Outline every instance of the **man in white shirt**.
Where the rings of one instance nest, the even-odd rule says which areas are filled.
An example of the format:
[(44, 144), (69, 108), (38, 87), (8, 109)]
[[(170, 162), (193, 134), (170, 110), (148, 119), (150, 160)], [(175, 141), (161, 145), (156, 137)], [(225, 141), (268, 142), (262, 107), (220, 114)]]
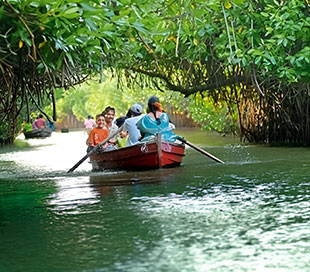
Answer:
[(140, 143), (139, 138), (141, 137), (140, 130), (137, 128), (136, 123), (143, 117), (142, 113), (143, 107), (139, 104), (134, 104), (129, 110), (127, 114), (128, 118), (125, 121), (123, 130), (128, 131), (129, 135), (127, 139), (126, 146), (135, 145)]

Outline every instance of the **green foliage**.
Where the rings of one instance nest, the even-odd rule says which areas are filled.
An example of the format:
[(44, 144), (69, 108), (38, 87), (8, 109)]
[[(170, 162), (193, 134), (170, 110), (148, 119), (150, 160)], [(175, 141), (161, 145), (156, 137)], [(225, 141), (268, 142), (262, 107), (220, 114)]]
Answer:
[(182, 95), (169, 91), (166, 95), (157, 90), (152, 90), (148, 88), (142, 88), (133, 89), (126, 87), (122, 87), (118, 86), (117, 78), (112, 78), (108, 73), (102, 83), (98, 83), (98, 80), (92, 80), (78, 86), (69, 89), (63, 93), (63, 95), (58, 98), (56, 102), (58, 116), (58, 120), (60, 121), (65, 118), (68, 114), (73, 113), (79, 120), (83, 121), (87, 116), (89, 114), (93, 116), (101, 112), (108, 106), (115, 107), (117, 116), (124, 116), (130, 107), (135, 103), (143, 104), (146, 111), (147, 101), (151, 95), (155, 95), (159, 97), (164, 107), (167, 105), (167, 101), (175, 101), (171, 103), (176, 105), (176, 96), (180, 101)]
[(27, 132), (32, 131), (32, 124), (30, 123), (25, 123), (24, 122), (23, 127), (24, 132)]
[(0, 143), (5, 142), (9, 139), (8, 128), (8, 124), (3, 122), (2, 122), (0, 124)]
[(94, 116), (103, 111), (105, 107), (110, 106), (116, 108), (116, 113), (117, 117), (126, 115), (127, 111), (133, 104), (138, 103), (142, 104), (145, 112), (147, 107), (147, 102), (150, 96), (155, 95), (159, 98), (164, 109), (168, 109), (173, 112), (181, 114), (190, 113), (194, 121), (201, 125), (202, 129), (214, 130), (220, 132), (235, 132), (237, 128), (236, 125), (236, 120), (232, 120), (228, 114), (226, 108), (219, 103), (216, 108), (213, 101), (207, 98), (203, 98), (199, 95), (193, 96), (186, 98), (182, 94), (172, 91), (162, 92), (146, 88), (141, 88), (137, 87), (134, 89), (123, 86), (124, 87), (117, 86), (117, 79), (112, 77), (107, 72), (105, 79), (102, 83), (98, 83), (98, 80), (89, 81), (75, 88), (71, 88), (62, 94), (58, 93), (57, 106), (58, 118), (59, 122), (69, 114), (73, 113), (80, 121), (84, 121), (88, 114)]
[(219, 132), (223, 133), (236, 133), (237, 129), (238, 129), (237, 124), (237, 115), (231, 116), (229, 113), (227, 107), (220, 103), (216, 104), (212, 98), (208, 97), (203, 97), (198, 94), (193, 97), (189, 106), (190, 111), (194, 120), (201, 125), (202, 129), (210, 130)]
[(19, 148), (25, 148), (30, 147), (30, 144), (27, 142), (19, 139), (15, 139), (14, 142), (14, 146), (18, 147)]
[[(1, 2), (0, 13), (0, 51), (1, 101), (10, 98), (5, 109), (0, 108), (4, 114), (17, 103), (22, 109), (23, 85), (40, 102), (46, 98), (51, 99), (53, 90), (57, 87), (68, 87), (82, 82), (89, 76), (112, 67), (119, 72), (126, 71), (126, 76), (141, 84), (141, 89), (135, 90), (129, 87), (124, 93), (114, 81), (106, 81), (102, 84), (83, 85), (66, 91), (57, 98), (60, 119), (72, 111), (78, 118), (83, 119), (90, 113), (95, 114), (102, 111), (108, 105), (115, 105), (120, 114), (124, 114), (132, 102), (143, 101), (154, 92), (154, 85), (164, 90), (170, 89), (188, 96), (197, 93), (203, 93), (207, 98), (196, 96), (198, 106), (191, 101), (185, 100), (194, 117), (201, 122), (206, 129), (224, 130), (237, 120), (235, 106), (236, 102), (241, 103), (238, 97), (227, 97), (226, 93), (234, 85), (245, 79), (250, 86), (256, 78), (259, 83), (270, 79), (266, 89), (273, 88), (275, 82), (287, 87), (295, 83), (309, 82), (310, 74), (310, 50), (309, 45), (310, 23), (309, 8), (303, 1), (237, 0), (184, 0), (180, 1), (168, 0), (129, 0), (107, 1), (87, 0), (67, 1), (10, 0)], [(182, 107), (181, 98), (169, 92), (161, 97), (172, 104), (175, 108)], [(143, 84), (144, 78), (135, 76), (142, 73), (154, 81)], [(12, 86), (17, 89), (13, 95), (7, 95)], [(12, 122), (1, 115), (1, 121)], [(5, 124), (0, 128), (5, 134)], [(246, 91), (252, 92), (253, 86)], [(20, 99), (13, 102), (15, 96)], [(52, 112), (51, 107), (47, 111)]]

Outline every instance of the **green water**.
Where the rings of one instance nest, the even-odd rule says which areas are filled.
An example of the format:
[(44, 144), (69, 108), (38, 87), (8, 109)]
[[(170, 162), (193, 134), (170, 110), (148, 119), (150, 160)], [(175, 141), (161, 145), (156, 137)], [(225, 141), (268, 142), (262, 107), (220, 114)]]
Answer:
[(28, 140), (31, 148), (0, 149), (0, 272), (27, 271), (155, 271), (190, 271), (310, 271), (310, 148), (276, 148), (240, 145), (237, 139), (212, 135), (197, 131), (178, 131), (189, 140), (227, 163), (221, 165), (188, 148), (182, 166), (178, 168), (124, 173), (126, 172), (93, 173), (89, 163), (85, 162), (72, 174), (65, 173), (85, 154), (85, 136), (82, 132), (56, 133), (48, 140)]

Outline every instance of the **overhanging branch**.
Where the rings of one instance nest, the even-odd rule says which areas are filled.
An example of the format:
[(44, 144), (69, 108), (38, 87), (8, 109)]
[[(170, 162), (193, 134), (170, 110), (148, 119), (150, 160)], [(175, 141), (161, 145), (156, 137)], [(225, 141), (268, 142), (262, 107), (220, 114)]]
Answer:
[(187, 96), (198, 92), (209, 91), (229, 86), (236, 84), (243, 83), (247, 81), (248, 77), (247, 75), (236, 75), (233, 77), (228, 78), (219, 80), (211, 81), (205, 81), (205, 84), (193, 85), (189, 87), (173, 84), (170, 78), (160, 73), (151, 71), (147, 71), (139, 68), (130, 67), (131, 68), (128, 68), (134, 72), (140, 73), (148, 76), (152, 78), (157, 78), (163, 80), (166, 85), (168, 89), (179, 92)]

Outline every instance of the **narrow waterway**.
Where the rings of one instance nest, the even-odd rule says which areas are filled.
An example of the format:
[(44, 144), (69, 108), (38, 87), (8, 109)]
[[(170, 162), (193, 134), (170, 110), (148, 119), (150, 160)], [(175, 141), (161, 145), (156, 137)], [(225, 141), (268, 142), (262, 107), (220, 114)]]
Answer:
[(288, 148), (242, 145), (235, 138), (223, 137), (195, 130), (182, 130), (177, 133), (224, 161), (225, 165), (219, 164), (188, 147), (181, 167), (137, 172), (91, 172), (91, 165), (86, 161), (70, 174), (65, 172), (85, 155), (85, 134), (81, 132), (55, 133), (50, 138), (27, 140), (31, 147), (0, 149), (0, 272), (31, 271), (55, 272), (60, 271), (148, 272), (245, 271), (291, 272), (310, 271), (310, 148)]

